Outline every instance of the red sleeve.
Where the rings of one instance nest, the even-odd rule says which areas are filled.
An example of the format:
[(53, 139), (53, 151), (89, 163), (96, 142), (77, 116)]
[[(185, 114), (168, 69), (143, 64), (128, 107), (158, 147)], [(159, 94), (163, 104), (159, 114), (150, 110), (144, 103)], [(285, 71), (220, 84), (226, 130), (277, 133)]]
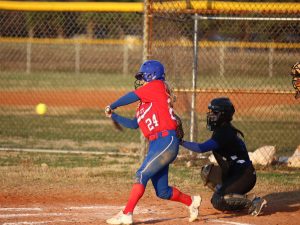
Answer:
[(143, 101), (141, 102), (150, 102), (154, 101), (161, 96), (160, 94), (165, 91), (164, 85), (163, 81), (157, 80), (153, 81), (152, 81), (134, 91), (137, 96)]

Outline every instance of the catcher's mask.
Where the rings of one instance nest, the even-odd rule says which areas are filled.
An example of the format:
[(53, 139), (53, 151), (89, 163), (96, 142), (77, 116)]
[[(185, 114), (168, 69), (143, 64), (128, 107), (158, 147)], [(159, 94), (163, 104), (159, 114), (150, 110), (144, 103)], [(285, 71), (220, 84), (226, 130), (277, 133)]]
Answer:
[(161, 80), (165, 81), (165, 74), (164, 67), (159, 61), (155, 60), (146, 60), (141, 66), (138, 73), (135, 76), (136, 80), (135, 81), (135, 87), (136, 89), (144, 84), (144, 82), (149, 82), (153, 80)]
[(292, 66), (290, 75), (294, 78), (292, 78), (292, 83), (293, 87), (296, 91), (295, 98), (300, 98), (300, 62), (295, 63), (293, 66)]
[(211, 101), (208, 106), (207, 121), (207, 129), (213, 131), (218, 127), (225, 123), (229, 123), (232, 119), (235, 109), (229, 98), (225, 97), (219, 97), (221, 98), (216, 98)]

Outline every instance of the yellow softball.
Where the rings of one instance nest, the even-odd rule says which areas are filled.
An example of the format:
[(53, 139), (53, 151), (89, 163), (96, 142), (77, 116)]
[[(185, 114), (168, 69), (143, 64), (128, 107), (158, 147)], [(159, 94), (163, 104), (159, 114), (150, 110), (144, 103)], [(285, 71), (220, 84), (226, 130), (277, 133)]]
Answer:
[(37, 104), (35, 109), (37, 114), (40, 115), (44, 115), (47, 111), (47, 105), (43, 103), (38, 103), (40, 104)]

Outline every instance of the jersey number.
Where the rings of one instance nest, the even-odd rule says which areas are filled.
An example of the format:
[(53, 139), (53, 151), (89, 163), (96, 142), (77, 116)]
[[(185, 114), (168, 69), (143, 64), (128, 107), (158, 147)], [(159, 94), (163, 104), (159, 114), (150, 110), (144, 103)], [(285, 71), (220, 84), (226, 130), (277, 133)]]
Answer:
[(154, 113), (151, 120), (151, 118), (148, 118), (145, 120), (145, 124), (146, 123), (149, 130), (150, 131), (151, 131), (155, 128), (153, 127), (157, 127), (159, 126), (158, 121), (155, 114)]

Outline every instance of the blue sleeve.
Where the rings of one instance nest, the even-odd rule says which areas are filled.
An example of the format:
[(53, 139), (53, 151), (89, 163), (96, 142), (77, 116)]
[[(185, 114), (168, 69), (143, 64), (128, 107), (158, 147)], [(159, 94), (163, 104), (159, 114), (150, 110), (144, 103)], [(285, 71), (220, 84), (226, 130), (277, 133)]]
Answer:
[(133, 129), (137, 129), (139, 127), (138, 125), (137, 118), (131, 119), (121, 116), (115, 113), (112, 113), (112, 117), (111, 117), (112, 119), (125, 127)]
[(198, 153), (202, 153), (217, 149), (219, 147), (217, 143), (217, 142), (212, 139), (210, 139), (202, 143), (191, 142), (183, 141), (181, 145), (186, 148), (190, 150)]
[(139, 98), (134, 92), (130, 92), (126, 94), (110, 105), (110, 108), (113, 110), (117, 108), (118, 107), (130, 104), (139, 100)]

